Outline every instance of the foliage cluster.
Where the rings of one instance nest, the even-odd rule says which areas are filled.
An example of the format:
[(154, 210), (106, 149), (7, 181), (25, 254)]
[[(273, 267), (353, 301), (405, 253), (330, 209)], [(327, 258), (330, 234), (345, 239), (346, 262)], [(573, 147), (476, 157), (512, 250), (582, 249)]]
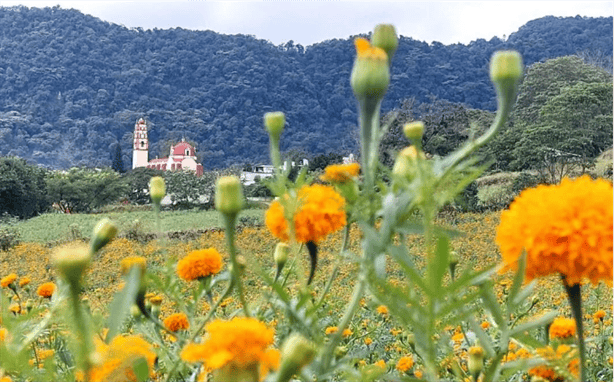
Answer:
[[(18, 6), (0, 8), (0, 29), (2, 33), (2, 56), (0, 60), (0, 155), (18, 156), (49, 167), (66, 169), (76, 166), (112, 166), (117, 170), (131, 164), (132, 126), (139, 117), (147, 117), (152, 127), (150, 133), (151, 155), (164, 155), (166, 144), (185, 138), (194, 141), (206, 168), (224, 168), (234, 164), (267, 162), (267, 136), (259, 127), (263, 112), (286, 109), (289, 139), (282, 142), (282, 150), (302, 149), (313, 155), (335, 152), (345, 154), (358, 151), (358, 139), (352, 139), (357, 114), (347, 79), (350, 72), (352, 39), (335, 39), (305, 47), (290, 41), (280, 46), (245, 35), (223, 35), (211, 31), (130, 29), (70, 10), (57, 7), (40, 9)], [(515, 49), (524, 55), (527, 64), (582, 52), (586, 59), (611, 69), (612, 45), (612, 18), (578, 18), (545, 17), (528, 23), (506, 39), (476, 40), (467, 45), (428, 43), (401, 36), (392, 69), (394, 81), (383, 104), (383, 111), (390, 111), (406, 98), (414, 97), (418, 103), (428, 103), (434, 97), (454, 103), (462, 103), (473, 109), (495, 110), (494, 93), (485, 77), (484, 68), (494, 50)], [(433, 142), (438, 149), (446, 142)]]

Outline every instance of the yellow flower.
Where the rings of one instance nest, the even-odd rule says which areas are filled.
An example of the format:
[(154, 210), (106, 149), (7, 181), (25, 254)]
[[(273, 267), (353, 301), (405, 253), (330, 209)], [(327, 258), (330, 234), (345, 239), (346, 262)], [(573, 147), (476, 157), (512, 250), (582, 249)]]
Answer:
[(509, 209), (502, 213), (496, 239), (504, 261), (508, 266), (515, 268), (524, 248), (527, 254), (526, 276), (529, 281), (536, 277), (559, 273), (565, 277), (568, 285), (579, 284), (584, 277), (596, 284), (600, 279), (612, 283), (613, 247), (613, 203), (612, 184), (604, 179), (592, 180), (586, 175), (575, 180), (563, 179), (560, 185), (543, 185), (523, 191), (511, 205)]
[(51, 298), (53, 294), (54, 294), (56, 289), (56, 285), (52, 282), (48, 282), (40, 285), (37, 290), (37, 295), (44, 298)]
[(146, 267), (146, 258), (139, 256), (130, 256), (121, 260), (120, 266), (122, 275), (128, 274), (130, 270), (134, 267), (138, 267), (142, 273), (145, 273)]
[(549, 335), (551, 339), (558, 338), (564, 339), (565, 338), (569, 338), (575, 336), (576, 332), (576, 325), (575, 320), (571, 318), (557, 317), (550, 326), (549, 331)]
[[(297, 242), (306, 243), (310, 242), (317, 243), (329, 234), (339, 230), (346, 225), (346, 216), (344, 208), (345, 201), (331, 186), (317, 185), (304, 186), (297, 192), (300, 205), (293, 217)], [(266, 213), (265, 223), (271, 233), (280, 240), (285, 242), (289, 241), (289, 232), (288, 225), (284, 217), (284, 209), (279, 201), (273, 201)]]
[(414, 363), (413, 356), (409, 355), (400, 358), (396, 365), (396, 369), (401, 372), (405, 372), (409, 370), (413, 367)]
[(12, 273), (5, 277), (0, 280), (0, 286), (4, 288), (8, 287), (16, 281), (18, 277), (15, 273)]
[(148, 301), (153, 305), (159, 306), (161, 304), (163, 300), (162, 296), (158, 295), (156, 295), (149, 298)]
[(389, 59), (386, 53), (383, 49), (373, 46), (371, 44), (368, 39), (362, 38), (356, 38), (354, 42), (358, 57), (363, 58), (369, 58), (386, 61)]
[(187, 330), (189, 327), (189, 323), (187, 317), (184, 313), (175, 313), (164, 319), (163, 323), (168, 330), (172, 332), (176, 332), (180, 330)]
[(16, 315), (20, 313), (21, 312), (21, 308), (20, 304), (16, 303), (14, 303), (10, 305), (8, 309), (13, 313)]
[(177, 273), (179, 277), (187, 281), (190, 281), (216, 274), (222, 269), (222, 258), (218, 251), (213, 248), (208, 248), (210, 249), (197, 250), (191, 252), (177, 263)]
[(0, 343), (5, 342), (7, 339), (9, 335), (8, 330), (5, 328), (0, 328)]
[(360, 171), (360, 165), (357, 163), (352, 163), (348, 164), (338, 164), (330, 165), (325, 168), (325, 173), (319, 179), (333, 183), (344, 183), (352, 180), (357, 177)]
[(150, 377), (155, 376), (154, 367), (157, 356), (154, 352), (152, 346), (139, 336), (116, 336), (108, 345), (96, 339), (96, 351), (102, 362), (92, 368), (89, 373), (89, 380), (92, 382), (104, 382), (108, 381), (121, 382), (136, 382), (137, 378), (133, 371), (133, 367), (134, 363), (141, 359), (145, 360), (149, 368)]
[(338, 331), (338, 327), (334, 326), (330, 326), (325, 329), (325, 334), (333, 334), (337, 332)]
[(29, 277), (25, 276), (26, 277), (22, 277), (19, 281), (19, 286), (22, 287), (26, 286), (26, 285), (30, 284), (31, 280)]
[(264, 375), (270, 369), (277, 368), (279, 361), (279, 351), (267, 348), (273, 344), (275, 332), (257, 319), (236, 317), (229, 321), (215, 320), (207, 324), (205, 328), (207, 335), (201, 344), (189, 344), (184, 347), (181, 353), (181, 358), (188, 362), (204, 362), (207, 368), (215, 370), (231, 365), (240, 369), (248, 369), (257, 365), (261, 367), (260, 376)]
[(388, 308), (386, 306), (382, 305), (381, 305), (376, 308), (377, 313), (378, 313), (382, 315), (387, 315), (389, 312)]
[(374, 363), (374, 365), (379, 367), (383, 369), (386, 369), (386, 362), (382, 359), (378, 360), (378, 361)]
[(490, 323), (487, 321), (483, 321), (481, 324), (481, 328), (484, 329), (488, 329), (490, 327)]
[(367, 346), (373, 343), (373, 341), (370, 337), (366, 337), (365, 339), (364, 337), (364, 342), (366, 346), (367, 344)]
[(54, 355), (55, 353), (56, 352), (52, 349), (46, 349), (39, 351), (37, 354), (39, 360), (44, 360)]
[(345, 338), (351, 336), (353, 333), (354, 332), (350, 329), (344, 329), (343, 333), (342, 331), (342, 336)]

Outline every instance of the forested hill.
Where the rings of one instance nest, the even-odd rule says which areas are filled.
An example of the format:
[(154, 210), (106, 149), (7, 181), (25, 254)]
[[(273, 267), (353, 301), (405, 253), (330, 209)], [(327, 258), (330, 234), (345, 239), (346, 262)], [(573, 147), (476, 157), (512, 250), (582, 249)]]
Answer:
[[(288, 125), (282, 140), (282, 150), (299, 149), (311, 154), (355, 151), (356, 105), (348, 82), (354, 55), (353, 38), (330, 40), (306, 47), (289, 42), (280, 46), (245, 35), (223, 35), (211, 31), (130, 29), (71, 10), (48, 8), (0, 7), (0, 155), (15, 155), (53, 168), (66, 168), (76, 165), (98, 166), (111, 164), (116, 145), (120, 143), (127, 168), (131, 164), (132, 130), (137, 117), (145, 117), (150, 123), (150, 157), (157, 154), (165, 155), (168, 141), (185, 138), (194, 142), (206, 168), (268, 161), (268, 139), (262, 127), (263, 113), (276, 110), (286, 112)], [(494, 92), (488, 78), (488, 61), (494, 50), (515, 49), (521, 52), (527, 65), (555, 57), (580, 53), (612, 68), (612, 18), (568, 18), (546, 17), (528, 23), (505, 41), (495, 37), (488, 41), (481, 39), (466, 45), (430, 44), (402, 36), (393, 62), (392, 83), (383, 106), (384, 112), (398, 106), (403, 99), (415, 97), (418, 102), (427, 102), (434, 97), (467, 104), (471, 107), (491, 110), (495, 108)]]

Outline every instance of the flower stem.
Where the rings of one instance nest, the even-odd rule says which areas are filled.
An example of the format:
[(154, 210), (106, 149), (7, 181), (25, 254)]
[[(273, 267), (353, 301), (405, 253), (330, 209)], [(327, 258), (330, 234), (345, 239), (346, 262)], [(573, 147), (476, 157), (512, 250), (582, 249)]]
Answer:
[(225, 234), (232, 267), (232, 275), (231, 273), (232, 282), (237, 289), (239, 299), (242, 305), (243, 311), (246, 317), (251, 317), (247, 303), (244, 295), (241, 277), (241, 271), (239, 263), (237, 260), (236, 248), (234, 240), (235, 236), (236, 214), (222, 214), (224, 219), (225, 227)]
[(570, 286), (563, 275), (563, 284), (567, 293), (568, 298), (576, 325), (578, 337), (578, 345), (580, 356), (580, 381), (589, 381), (586, 369), (586, 352), (583, 331), (583, 325), (581, 301), (581, 288), (579, 283)]

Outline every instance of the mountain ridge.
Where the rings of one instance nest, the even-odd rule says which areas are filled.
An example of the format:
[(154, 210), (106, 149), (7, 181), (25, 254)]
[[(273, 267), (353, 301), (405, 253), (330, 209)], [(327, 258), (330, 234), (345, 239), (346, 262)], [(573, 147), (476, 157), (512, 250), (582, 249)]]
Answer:
[[(167, 143), (185, 138), (195, 142), (205, 168), (219, 168), (235, 164), (268, 162), (268, 139), (262, 127), (262, 115), (269, 110), (286, 112), (288, 125), (282, 140), (282, 150), (302, 150), (312, 155), (334, 151), (343, 154), (358, 150), (355, 140), (356, 105), (348, 82), (354, 56), (353, 38), (328, 40), (305, 47), (291, 42), (279, 45), (247, 35), (225, 35), (212, 31), (194, 31), (182, 28), (156, 29), (127, 28), (72, 9), (12, 7), (0, 9), (0, 155), (15, 155), (51, 168), (66, 168), (77, 165), (109, 166), (118, 143), (122, 150), (124, 163), (131, 164), (132, 132), (135, 120), (143, 116), (151, 122), (150, 157), (160, 154)], [(529, 22), (504, 40), (494, 37), (489, 40), (479, 39), (468, 44), (425, 43), (403, 35), (393, 61), (391, 85), (383, 105), (384, 112), (399, 106), (403, 99), (414, 97), (419, 102), (427, 102), (434, 97), (465, 104), (473, 108), (495, 110), (494, 92), (488, 78), (488, 59), (496, 49), (518, 49), (528, 65), (551, 58), (584, 52), (612, 67), (612, 18), (560, 18), (549, 16)]]

